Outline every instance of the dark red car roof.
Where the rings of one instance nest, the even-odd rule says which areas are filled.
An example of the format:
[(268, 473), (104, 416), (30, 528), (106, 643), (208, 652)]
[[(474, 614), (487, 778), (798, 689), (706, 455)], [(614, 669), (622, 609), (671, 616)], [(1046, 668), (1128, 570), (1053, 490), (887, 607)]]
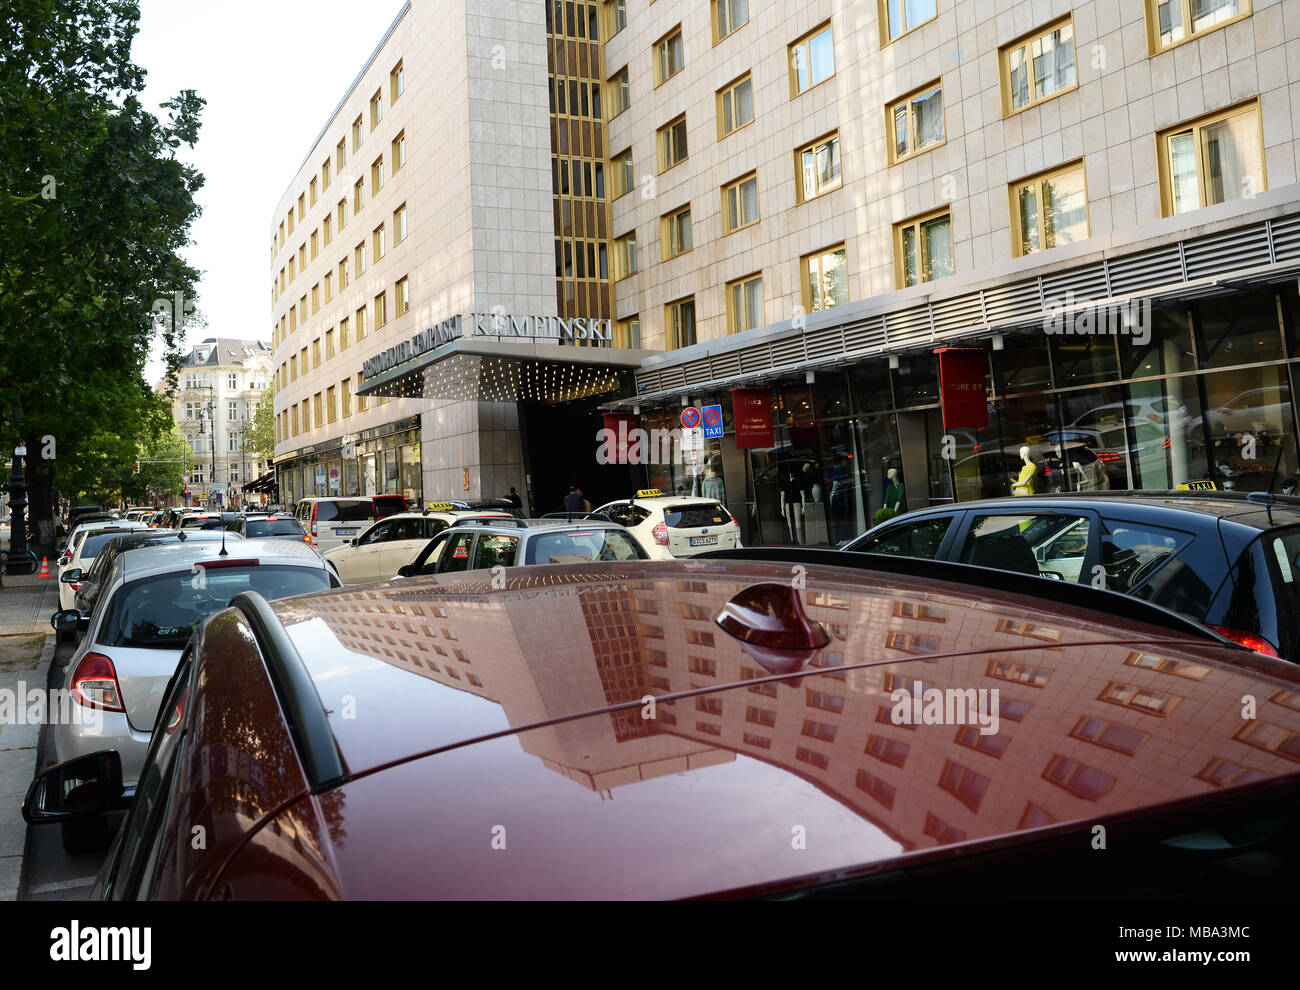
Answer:
[[(1300, 778), (1300, 668), (1162, 628), (1027, 596), (891, 574), (813, 567), (800, 577), (806, 611), (833, 635), (808, 673), (774, 680), (756, 652), (718, 628), (713, 619), (736, 592), (759, 581), (791, 582), (790, 567), (751, 563), (687, 562), (508, 570), (507, 588), (493, 590), (489, 573), (400, 581), (297, 598), (272, 605), (309, 670), (350, 779), (323, 794), (308, 795), (297, 766), (279, 756), (261, 772), (263, 793), (239, 817), (264, 824), (243, 848), (233, 844), (213, 897), (341, 896), (353, 898), (670, 897), (701, 895), (850, 870), (882, 868), (928, 852), (1213, 796), (1281, 777)], [(919, 682), (924, 688), (999, 691), (998, 733), (952, 724), (905, 726), (891, 721), (891, 690)], [(284, 743), (262, 713), (240, 724), (251, 750)], [(1243, 719), (1243, 696), (1256, 698), (1256, 719)], [(645, 696), (655, 696), (655, 718), (646, 718)]]

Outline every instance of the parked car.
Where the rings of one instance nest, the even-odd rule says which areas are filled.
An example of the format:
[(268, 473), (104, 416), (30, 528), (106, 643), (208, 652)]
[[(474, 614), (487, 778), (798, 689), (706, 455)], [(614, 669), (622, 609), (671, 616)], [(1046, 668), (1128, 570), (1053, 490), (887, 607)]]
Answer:
[(303, 498), (297, 505), (294, 515), (303, 526), (310, 538), (310, 543), (322, 554), (335, 547), (343, 545), (358, 535), (380, 516), (372, 496), (344, 498)]
[(629, 529), (650, 558), (663, 560), (691, 556), (708, 550), (742, 547), (739, 523), (717, 499), (687, 496), (665, 496), (658, 488), (639, 491), (634, 498), (607, 503), (594, 510)]
[(407, 577), (529, 565), (610, 562), (649, 559), (648, 555), (629, 530), (608, 520), (588, 517), (574, 520), (546, 519), (461, 520), (432, 539), (412, 562), (398, 569), (398, 576)]
[(1163, 465), (1173, 441), (1164, 428), (1146, 419), (1134, 419), (1127, 423), (1093, 428), (1073, 428), (1049, 431), (1045, 436), (1049, 443), (1082, 444), (1094, 454), (1106, 472), (1108, 484), (1101, 487), (1106, 489), (1125, 490), (1135, 486), (1129, 484), (1128, 462), (1131, 454), (1135, 470), (1141, 471), (1145, 463), (1155, 461)]
[(447, 528), (465, 520), (497, 521), (514, 519), (510, 514), (503, 512), (487, 513), (455, 508), (451, 503), (433, 503), (428, 512), (395, 514), (380, 520), (347, 543), (327, 551), (323, 555), (345, 585), (355, 585), (391, 579), (405, 565), (413, 562), (434, 537)]
[(1300, 613), (1300, 498), (1253, 496), (1222, 492), (1173, 491), (1021, 497), (929, 507), (884, 522), (844, 548), (853, 552), (906, 556), (975, 564), (1082, 584), (1103, 583), (1107, 589), (1163, 605), (1258, 651), (1300, 663), (1300, 626), (1293, 618)]
[(108, 540), (119, 535), (141, 531), (144, 527), (140, 524), (123, 520), (115, 525), (96, 526), (92, 524), (82, 527), (79, 531), (66, 566), (61, 567), (59, 573), (59, 606), (64, 609), (71, 608), (83, 573), (91, 568), (100, 550)]
[(132, 530), (144, 527), (138, 524), (115, 518), (107, 519), (82, 519), (69, 535), (67, 543), (60, 547), (56, 563), (60, 577), (78, 553), (83, 542), (90, 533), (106, 530)]
[(228, 531), (250, 539), (284, 539), (307, 543), (307, 534), (301, 524), (291, 515), (274, 515), (249, 514), (238, 516), (226, 525)]
[[(239, 541), (235, 544), (188, 540), (180, 543), (119, 554), (89, 618), (74, 610), (57, 611), (50, 622), (59, 633), (79, 628), (87, 634), (69, 660), (62, 687), (75, 702), (102, 715), (102, 725), (64, 718), (56, 724), (53, 735), (57, 758), (64, 760), (110, 747), (119, 753), (126, 786), (134, 786), (139, 775), (163, 691), (192, 632), (208, 616), (223, 609), (234, 596), (250, 588), (272, 599), (338, 586), (333, 576), (310, 547), (278, 541)], [(64, 830), (64, 846), (73, 852), (102, 841), (102, 824), (70, 823)]]
[[(1294, 841), (1295, 791), (1300, 779), (1300, 668), (1244, 651), (1170, 612), (1113, 594), (999, 573), (978, 589), (952, 577), (961, 566), (856, 557), (860, 570), (827, 564), (847, 556), (823, 549), (777, 560), (714, 559), (550, 568), (540, 584), (534, 571), (507, 570), (503, 582), (450, 574), (267, 604), (249, 594), (202, 624), (168, 685), (132, 806), (91, 892), (92, 899), (296, 900), (643, 899), (714, 897), (969, 900), (995, 890), (1020, 899), (1292, 898), (1300, 849)], [(44, 771), (23, 803), (28, 821), (86, 820), (123, 803), (122, 771), (109, 751)], [(937, 726), (919, 702), (937, 691), (954, 718)], [(653, 635), (660, 622), (684, 613), (689, 637)], [(1258, 719), (1242, 720), (1241, 697), (1259, 698)], [(791, 587), (791, 560), (802, 561), (806, 590)], [(1098, 822), (1112, 838), (1104, 854), (1095, 853)], [(852, 653), (838, 628), (855, 630)]]

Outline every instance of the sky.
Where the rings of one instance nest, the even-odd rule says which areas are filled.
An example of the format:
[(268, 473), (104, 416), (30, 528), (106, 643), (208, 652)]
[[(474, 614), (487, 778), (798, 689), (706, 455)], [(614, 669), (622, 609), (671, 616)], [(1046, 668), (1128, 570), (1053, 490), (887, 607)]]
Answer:
[[(142, 103), (164, 122), (168, 113), (159, 106), (182, 89), (193, 89), (207, 101), (195, 149), (180, 148), (180, 157), (200, 171), (207, 181), (196, 197), (203, 212), (191, 228), (193, 244), (185, 253), (187, 261), (201, 272), (197, 308), (208, 324), (190, 331), (190, 345), (215, 336), (270, 340), (270, 276), (266, 252), (274, 209), (329, 116), (402, 7), (405, 0), (176, 0), (141, 0), (140, 28), (133, 47), (134, 61), (148, 73)], [(163, 372), (161, 338), (157, 339), (146, 372), (147, 381), (156, 385)]]

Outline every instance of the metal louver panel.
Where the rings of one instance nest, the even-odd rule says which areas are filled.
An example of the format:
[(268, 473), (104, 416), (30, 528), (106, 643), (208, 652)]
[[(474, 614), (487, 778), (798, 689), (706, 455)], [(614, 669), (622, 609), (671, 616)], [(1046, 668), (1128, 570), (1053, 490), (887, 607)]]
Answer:
[(1049, 307), (1054, 305), (1067, 306), (1080, 302), (1105, 298), (1107, 294), (1105, 268), (1103, 263), (1099, 262), (1081, 268), (1042, 276), (1042, 287), (1044, 304)]
[(660, 384), (661, 376), (656, 372), (649, 372), (647, 373), (637, 374), (636, 378), (638, 395), (656, 391), (661, 387)]
[(1300, 258), (1300, 217), (1291, 217), (1272, 222), (1272, 231), (1275, 259), (1280, 261)]
[(1174, 244), (1111, 261), (1109, 265), (1111, 295), (1120, 296), (1184, 281), (1178, 246)]
[(781, 367), (802, 361), (805, 357), (804, 341), (801, 335), (783, 341), (772, 343), (771, 348), (771, 355), (772, 367)]
[(715, 378), (724, 379), (740, 374), (741, 368), (740, 354), (736, 352), (713, 356), (712, 362), (713, 374)]
[(845, 352), (852, 353), (864, 350), (882, 347), (886, 344), (886, 337), (883, 320), (880, 316), (873, 316), (860, 323), (849, 326), (844, 329), (844, 336)]
[(687, 363), (683, 366), (685, 382), (690, 385), (709, 381), (712, 377), (709, 359), (705, 358)]
[(942, 333), (976, 327), (982, 325), (982, 308), (979, 295), (973, 293), (935, 303), (933, 309), (934, 327), (937, 333)]
[(809, 359), (813, 361), (837, 357), (843, 353), (842, 328), (838, 327), (829, 327), (810, 332), (806, 335), (806, 348)]
[(660, 389), (671, 389), (685, 386), (685, 379), (684, 368), (680, 366), (663, 369), (660, 373)]
[(771, 359), (769, 350), (765, 345), (746, 349), (740, 353), (741, 372), (747, 374), (764, 371), (771, 367)]
[(984, 294), (984, 303), (986, 316), (990, 324), (1009, 321), (1037, 314), (1041, 311), (1037, 280), (1032, 280), (986, 290)]
[(1214, 276), (1225, 272), (1267, 264), (1269, 260), (1267, 231), (1262, 224), (1209, 236), (1188, 242), (1184, 249), (1187, 278), (1192, 279)]

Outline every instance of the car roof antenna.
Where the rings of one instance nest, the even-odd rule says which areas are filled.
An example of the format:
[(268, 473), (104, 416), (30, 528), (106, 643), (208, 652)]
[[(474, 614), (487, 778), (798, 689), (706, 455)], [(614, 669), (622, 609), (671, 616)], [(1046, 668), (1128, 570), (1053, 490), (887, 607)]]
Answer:
[(221, 557), (228, 556), (228, 551), (225, 546), (226, 534), (227, 530), (223, 527), (222, 532), (222, 541), (220, 550), (218, 556)]
[(1270, 476), (1268, 487), (1262, 492), (1252, 492), (1247, 494), (1247, 500), (1257, 504), (1263, 504), (1266, 508), (1270, 526), (1275, 525), (1272, 513), (1272, 508), (1275, 501), (1273, 490), (1277, 482), (1281, 458), (1285, 448), (1279, 445), (1279, 449), (1273, 470)]

